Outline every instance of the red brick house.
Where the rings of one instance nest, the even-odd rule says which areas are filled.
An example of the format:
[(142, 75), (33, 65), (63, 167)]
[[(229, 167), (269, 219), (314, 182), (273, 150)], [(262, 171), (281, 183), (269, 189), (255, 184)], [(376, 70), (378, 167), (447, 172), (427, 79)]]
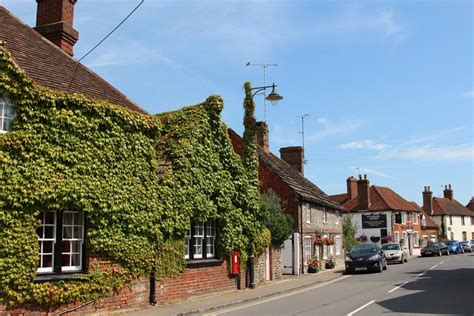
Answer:
[[(88, 68), (72, 58), (74, 44), (78, 38), (78, 32), (73, 29), (73, 13), (76, 0), (38, 0), (37, 25), (34, 29), (19, 20), (5, 8), (0, 5), (0, 44), (11, 56), (14, 62), (36, 86), (53, 90), (83, 95), (90, 100), (102, 100), (140, 114), (153, 122), (154, 118), (109, 83)], [(214, 243), (216, 239), (216, 223), (194, 223), (185, 248), (182, 258), (188, 259), (185, 272), (175, 278), (162, 280), (158, 282), (151, 278), (143, 278), (136, 280), (119, 292), (111, 293), (109, 297), (83, 304), (72, 304), (65, 306), (56, 306), (54, 312), (74, 311), (79, 312), (105, 311), (113, 309), (147, 305), (152, 301), (162, 304), (194, 295), (237, 288), (236, 278), (229, 275), (228, 265), (223, 255), (217, 251)], [(34, 282), (55, 282), (57, 278), (62, 282), (67, 282), (67, 277), (73, 278), (73, 274), (87, 273), (90, 265), (98, 265), (102, 270), (113, 271), (119, 266), (104, 257), (90, 255), (84, 245), (86, 240), (87, 222), (79, 211), (60, 211), (64, 220), (57, 219), (50, 211), (41, 213), (38, 241), (40, 243), (39, 264)], [(76, 264), (60, 264), (65, 259), (59, 259), (59, 276), (53, 267), (51, 258), (61, 258), (62, 250), (43, 250), (49, 247), (54, 249), (54, 244), (64, 244), (46, 236), (53, 226), (55, 231), (61, 232), (64, 228), (82, 232), (74, 241), (79, 249), (69, 257), (79, 258)], [(0, 96), (1, 124), (0, 132), (7, 132), (13, 116), (9, 116), (13, 107), (13, 103)], [(0, 314), (37, 312), (45, 310), (37, 306), (31, 306), (12, 309), (0, 303)], [(226, 149), (231, 157), (236, 157), (228, 141)], [(221, 132), (220, 123), (216, 125), (216, 136)], [(203, 116), (210, 115), (203, 109), (199, 114)], [(65, 242), (65, 235), (57, 240)], [(192, 126), (185, 126), (181, 128), (200, 128)], [(228, 138), (224, 131), (222, 139)]]
[[(332, 255), (335, 258), (343, 259), (342, 238), (342, 214), (343, 208), (337, 203), (333, 201), (317, 186), (304, 176), (304, 151), (302, 147), (288, 147), (280, 149), (281, 159), (270, 152), (269, 147), (268, 126), (263, 122), (257, 122), (256, 132), (259, 158), (259, 176), (261, 184), (260, 189), (262, 193), (271, 189), (280, 197), (284, 204), (283, 208), (285, 212), (293, 217), (294, 223), (294, 232), (299, 236), (298, 245), (292, 248), (298, 250), (297, 256), (292, 258), (291, 242), (285, 244), (283, 256), (283, 269), (287, 268), (285, 273), (297, 274), (306, 272), (307, 268), (306, 264), (314, 255), (323, 260)], [(242, 139), (234, 130), (229, 129), (229, 134), (235, 150), (240, 156), (243, 151), (243, 144)], [(313, 243), (316, 237), (327, 237), (334, 243), (321, 248), (317, 247)]]
[(411, 204), (418, 209), (421, 213), (421, 235), (420, 246), (423, 247), (427, 246), (428, 242), (432, 241), (434, 242), (440, 240), (439, 231), (439, 226), (433, 221), (429, 215), (425, 213), (422, 209), (416, 202), (412, 201)]
[(350, 177), (346, 180), (347, 186), (347, 193), (330, 196), (333, 200), (341, 204), (347, 211), (353, 222), (357, 224), (358, 230), (356, 237), (361, 241), (363, 241), (381, 244), (388, 241), (398, 242), (407, 247), (411, 254), (417, 254), (420, 248), (420, 239), (422, 235), (421, 226), (421, 214), (420, 210), (395, 192), (389, 188), (385, 187), (370, 185), (366, 175), (357, 179)]
[(450, 185), (446, 185), (443, 191), (443, 197), (433, 197), (433, 192), (431, 191), (429, 186), (425, 186), (422, 193), (423, 199), (423, 211), (427, 214), (429, 214), (431, 218), (440, 228), (439, 234), (443, 239), (456, 240), (469, 240), (474, 238), (474, 212), (467, 207), (463, 206), (461, 203), (454, 199), (454, 191)]

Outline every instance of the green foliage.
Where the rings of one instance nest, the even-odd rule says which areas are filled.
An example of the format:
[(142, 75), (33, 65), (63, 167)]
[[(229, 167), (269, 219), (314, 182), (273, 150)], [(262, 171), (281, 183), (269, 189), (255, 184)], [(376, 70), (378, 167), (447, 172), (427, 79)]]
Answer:
[(273, 243), (278, 246), (282, 245), (285, 240), (293, 233), (293, 219), (290, 215), (283, 213), (281, 206), (281, 201), (277, 194), (273, 190), (269, 189), (269, 190), (261, 195), (260, 202), (260, 206), (261, 214), (264, 226), (268, 228), (271, 233), (271, 239)]
[(267, 228), (263, 228), (260, 234), (254, 237), (254, 253), (257, 257), (261, 256), (270, 245), (272, 238), (271, 232)]
[[(251, 247), (249, 236), (255, 236), (263, 229), (257, 218), (259, 207), (255, 179), (248, 177), (238, 156), (234, 153), (225, 126), (219, 118), (224, 102), (214, 95), (201, 104), (170, 113), (161, 114), (155, 118), (97, 100), (92, 101), (82, 96), (49, 90), (34, 85), (14, 63), (4, 47), (0, 45), (0, 96), (6, 96), (14, 102), (16, 114), (10, 133), (0, 134), (0, 269), (0, 303), (11, 304), (34, 302), (45, 305), (54, 305), (78, 301), (96, 300), (118, 290), (135, 278), (155, 270), (158, 279), (176, 275), (184, 270), (183, 247), (184, 236), (192, 220), (201, 221), (216, 219), (219, 228), (218, 241), (223, 254), (230, 254), (234, 246), (244, 252)], [(104, 255), (122, 268), (103, 271), (89, 266), (90, 272), (79, 281), (33, 283), (37, 268), (38, 252), (36, 228), (39, 224), (37, 217), (41, 210), (76, 210), (84, 212), (88, 222), (87, 245), (89, 253)]]
[(343, 237), (343, 246), (346, 251), (350, 251), (354, 246), (358, 244), (358, 242), (355, 237), (355, 236), (357, 232), (357, 226), (351, 222), (351, 216), (344, 216), (342, 221)]

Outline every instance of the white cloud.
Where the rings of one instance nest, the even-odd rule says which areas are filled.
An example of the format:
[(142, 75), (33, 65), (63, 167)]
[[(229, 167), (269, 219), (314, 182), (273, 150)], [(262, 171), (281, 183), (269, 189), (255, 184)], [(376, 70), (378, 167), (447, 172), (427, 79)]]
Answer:
[(415, 147), (404, 149), (399, 149), (392, 152), (380, 154), (378, 158), (385, 159), (391, 159), (396, 158), (420, 162), (424, 161), (433, 162), (472, 162), (474, 158), (474, 147), (472, 143), (463, 144), (448, 146), (439, 146), (427, 145), (419, 147)]
[(375, 169), (369, 168), (355, 167), (357, 168), (350, 168), (352, 169), (356, 169), (362, 174), (368, 174), (370, 179), (370, 175), (375, 175), (385, 178), (393, 180), (398, 180), (398, 179), (390, 175), (383, 172), (379, 171)]
[(321, 130), (308, 136), (308, 141), (318, 141), (328, 137), (340, 134), (344, 134), (355, 130), (365, 123), (359, 119), (347, 119), (339, 121), (332, 121), (326, 118), (319, 118), (315, 121), (321, 126)]
[(467, 91), (466, 91), (460, 95), (462, 96), (460, 97), (467, 98), (474, 98), (474, 89)]
[(365, 148), (373, 150), (378, 150), (380, 151), (385, 149), (386, 148), (390, 146), (387, 144), (376, 143), (375, 141), (370, 140), (366, 140), (364, 141), (354, 141), (347, 143), (342, 144), (338, 146), (341, 149), (361, 149)]

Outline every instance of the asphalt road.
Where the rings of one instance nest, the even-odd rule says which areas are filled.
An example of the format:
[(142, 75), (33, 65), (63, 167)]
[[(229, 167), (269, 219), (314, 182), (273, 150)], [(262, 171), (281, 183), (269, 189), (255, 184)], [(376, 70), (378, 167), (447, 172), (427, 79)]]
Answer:
[(388, 270), (378, 273), (371, 273), (342, 276), (337, 282), (319, 285), (308, 288), (246, 304), (212, 312), (206, 315), (314, 315), (382, 315), (386, 314), (395, 315), (419, 314), (434, 315), (474, 315), (474, 254), (467, 253), (463, 255), (453, 255), (440, 257), (412, 258), (408, 263), (388, 265)]

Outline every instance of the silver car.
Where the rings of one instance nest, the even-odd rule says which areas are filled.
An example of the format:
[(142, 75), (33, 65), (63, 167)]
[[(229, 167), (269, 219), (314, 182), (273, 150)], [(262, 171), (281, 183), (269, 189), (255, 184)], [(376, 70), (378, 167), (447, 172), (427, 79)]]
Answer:
[(472, 252), (474, 248), (474, 241), (470, 240), (471, 241), (461, 241), (460, 243), (463, 248), (465, 252)]
[(398, 243), (388, 243), (382, 245), (382, 249), (387, 262), (398, 262), (402, 264), (407, 261), (408, 256), (408, 252), (406, 248), (402, 248)]

